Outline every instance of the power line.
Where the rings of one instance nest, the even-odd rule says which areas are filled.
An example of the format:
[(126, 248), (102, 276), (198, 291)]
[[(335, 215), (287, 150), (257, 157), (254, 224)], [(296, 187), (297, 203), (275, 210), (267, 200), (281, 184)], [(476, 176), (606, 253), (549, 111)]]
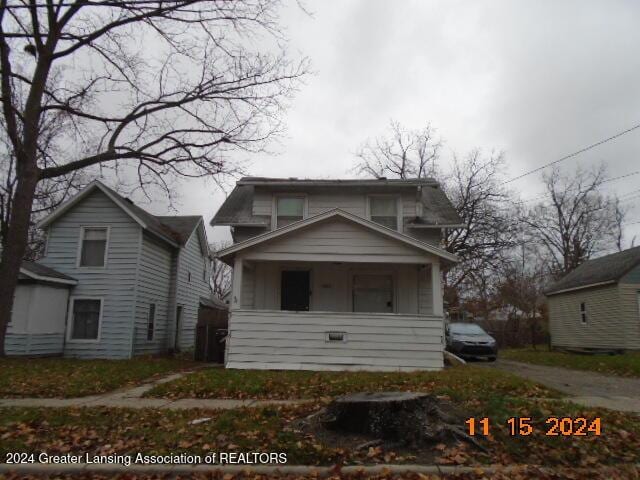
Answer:
[(579, 155), (596, 147), (618, 138), (624, 135), (640, 128), (640, 124), (636, 124), (630, 128), (620, 132), (614, 135), (590, 145), (579, 150), (551, 162), (513, 178), (505, 181), (501, 185), (507, 184), (542, 170), (550, 166), (561, 162)]
[[(608, 183), (622, 179), (632, 176), (640, 174), (640, 171), (634, 171), (636, 172), (631, 172), (627, 174), (605, 180), (600, 183), (600, 185)], [(543, 192), (532, 197), (520, 200), (519, 199), (519, 203), (527, 203), (538, 199), (543, 198), (548, 195), (548, 192)], [(568, 189), (568, 191), (575, 190), (576, 188)]]

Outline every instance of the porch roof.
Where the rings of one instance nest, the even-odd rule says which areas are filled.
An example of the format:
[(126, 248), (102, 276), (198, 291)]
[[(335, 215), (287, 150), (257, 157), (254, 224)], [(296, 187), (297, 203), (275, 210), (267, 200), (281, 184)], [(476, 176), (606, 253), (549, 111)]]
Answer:
[(256, 246), (268, 241), (291, 234), (304, 228), (332, 218), (341, 218), (359, 225), (365, 228), (409, 246), (413, 247), (424, 252), (450, 262), (458, 262), (457, 256), (441, 248), (421, 241), (409, 236), (340, 209), (333, 209), (328, 211), (290, 224), (278, 229), (253, 237), (242, 242), (237, 243), (218, 252), (217, 257), (225, 261), (228, 260), (237, 253)]

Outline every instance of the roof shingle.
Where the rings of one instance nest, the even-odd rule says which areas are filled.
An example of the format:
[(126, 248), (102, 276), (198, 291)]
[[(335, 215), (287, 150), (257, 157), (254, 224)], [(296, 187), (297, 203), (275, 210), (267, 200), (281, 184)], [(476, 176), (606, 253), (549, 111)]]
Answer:
[(637, 265), (640, 264), (640, 246), (594, 259), (585, 262), (550, 287), (545, 293), (549, 295), (570, 289), (574, 289), (609, 282), (616, 282)]

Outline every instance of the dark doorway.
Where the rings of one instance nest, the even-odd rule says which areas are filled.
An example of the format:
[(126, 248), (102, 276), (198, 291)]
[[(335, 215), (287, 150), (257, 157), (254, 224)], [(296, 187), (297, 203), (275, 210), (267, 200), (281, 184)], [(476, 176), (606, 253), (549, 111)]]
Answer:
[(296, 311), (309, 311), (310, 297), (310, 272), (301, 270), (293, 270), (291, 271), (282, 271), (281, 278), (281, 310)]

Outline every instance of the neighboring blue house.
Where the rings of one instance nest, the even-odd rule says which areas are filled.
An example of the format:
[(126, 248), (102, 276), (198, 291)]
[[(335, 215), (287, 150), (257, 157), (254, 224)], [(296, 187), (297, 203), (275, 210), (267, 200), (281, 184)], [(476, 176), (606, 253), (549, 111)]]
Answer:
[(202, 216), (154, 216), (96, 180), (37, 225), (46, 231), (47, 240), (45, 256), (36, 263), (25, 262), (21, 271), (12, 318), (8, 328), (5, 346), (8, 355), (60, 355), (88, 358), (128, 358), (138, 355), (163, 353), (168, 351), (193, 349), (200, 298), (212, 296), (209, 281), (210, 255)]

